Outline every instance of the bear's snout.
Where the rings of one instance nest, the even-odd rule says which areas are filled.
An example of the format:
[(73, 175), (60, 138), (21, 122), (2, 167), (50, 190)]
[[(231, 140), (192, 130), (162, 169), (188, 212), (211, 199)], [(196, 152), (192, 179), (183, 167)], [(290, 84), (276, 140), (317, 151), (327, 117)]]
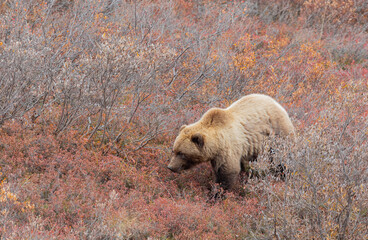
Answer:
[(168, 165), (167, 168), (173, 172), (177, 172), (177, 169), (173, 168), (172, 166)]
[(167, 167), (169, 169), (173, 172), (177, 172), (176, 173), (180, 172), (183, 168), (183, 167), (185, 164), (185, 162), (181, 159), (174, 156), (174, 157), (171, 158), (170, 162)]

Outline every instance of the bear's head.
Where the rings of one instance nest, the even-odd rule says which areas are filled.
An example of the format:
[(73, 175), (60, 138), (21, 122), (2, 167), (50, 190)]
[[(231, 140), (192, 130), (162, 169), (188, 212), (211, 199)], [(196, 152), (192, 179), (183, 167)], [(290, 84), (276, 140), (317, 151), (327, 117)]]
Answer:
[(180, 132), (175, 141), (174, 144), (172, 156), (168, 167), (171, 171), (175, 172), (179, 172), (183, 170), (189, 169), (194, 166), (202, 162), (206, 161), (206, 155), (204, 150), (205, 138), (204, 134), (193, 132), (191, 128), (184, 125), (181, 127)]
[(219, 149), (218, 145), (221, 145), (221, 139), (218, 138), (216, 133), (218, 132), (219, 128), (224, 128), (229, 118), (227, 113), (223, 110), (213, 108), (206, 113), (199, 122), (189, 125), (190, 126), (185, 125), (181, 127), (178, 135), (174, 143), (172, 156), (169, 164), (167, 167), (174, 172), (179, 172), (190, 168), (200, 163), (210, 161), (217, 153)]

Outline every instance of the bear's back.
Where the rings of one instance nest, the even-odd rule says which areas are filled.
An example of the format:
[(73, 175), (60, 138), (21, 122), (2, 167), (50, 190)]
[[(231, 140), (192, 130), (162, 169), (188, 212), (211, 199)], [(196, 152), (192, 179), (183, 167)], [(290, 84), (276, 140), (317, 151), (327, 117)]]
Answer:
[(226, 110), (234, 116), (245, 126), (249, 126), (249, 128), (258, 129), (257, 131), (264, 133), (268, 133), (272, 132), (286, 136), (294, 134), (294, 128), (288, 115), (285, 109), (277, 102), (272, 98), (268, 96), (260, 94), (251, 94), (241, 98), (229, 106)]

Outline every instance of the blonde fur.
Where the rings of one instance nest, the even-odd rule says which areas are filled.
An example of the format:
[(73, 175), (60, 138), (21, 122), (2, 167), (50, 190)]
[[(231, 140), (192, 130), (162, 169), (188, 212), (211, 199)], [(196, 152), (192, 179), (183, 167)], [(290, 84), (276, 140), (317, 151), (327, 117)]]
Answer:
[[(242, 165), (246, 165), (252, 158), (256, 158), (263, 146), (264, 138), (270, 135), (293, 136), (295, 132), (293, 125), (285, 109), (273, 99), (268, 96), (260, 94), (251, 94), (244, 97), (235, 102), (225, 109), (213, 108), (206, 112), (199, 121), (190, 125), (182, 127), (180, 132), (174, 143), (173, 151), (174, 155), (168, 167), (174, 171), (180, 171), (183, 166), (187, 168), (202, 162), (210, 161), (217, 176), (217, 182), (224, 184), (225, 187), (230, 189), (241, 169)], [(203, 146), (199, 146), (198, 141), (203, 141)], [(200, 136), (200, 138), (193, 139), (193, 135)]]

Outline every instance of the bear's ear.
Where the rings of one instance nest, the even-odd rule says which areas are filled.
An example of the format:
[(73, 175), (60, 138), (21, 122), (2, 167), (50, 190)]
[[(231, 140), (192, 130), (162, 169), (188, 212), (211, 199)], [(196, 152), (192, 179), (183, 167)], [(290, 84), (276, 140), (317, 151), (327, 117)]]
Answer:
[(212, 108), (206, 113), (204, 117), (204, 121), (207, 126), (211, 126), (215, 127), (218, 126), (222, 126), (226, 124), (229, 120), (230, 117), (229, 114), (222, 109), (216, 108)]
[(202, 134), (197, 133), (197, 134), (192, 135), (191, 140), (194, 143), (200, 148), (203, 148), (204, 144), (204, 138)]
[(180, 132), (188, 125), (182, 125), (179, 130), (179, 132)]

